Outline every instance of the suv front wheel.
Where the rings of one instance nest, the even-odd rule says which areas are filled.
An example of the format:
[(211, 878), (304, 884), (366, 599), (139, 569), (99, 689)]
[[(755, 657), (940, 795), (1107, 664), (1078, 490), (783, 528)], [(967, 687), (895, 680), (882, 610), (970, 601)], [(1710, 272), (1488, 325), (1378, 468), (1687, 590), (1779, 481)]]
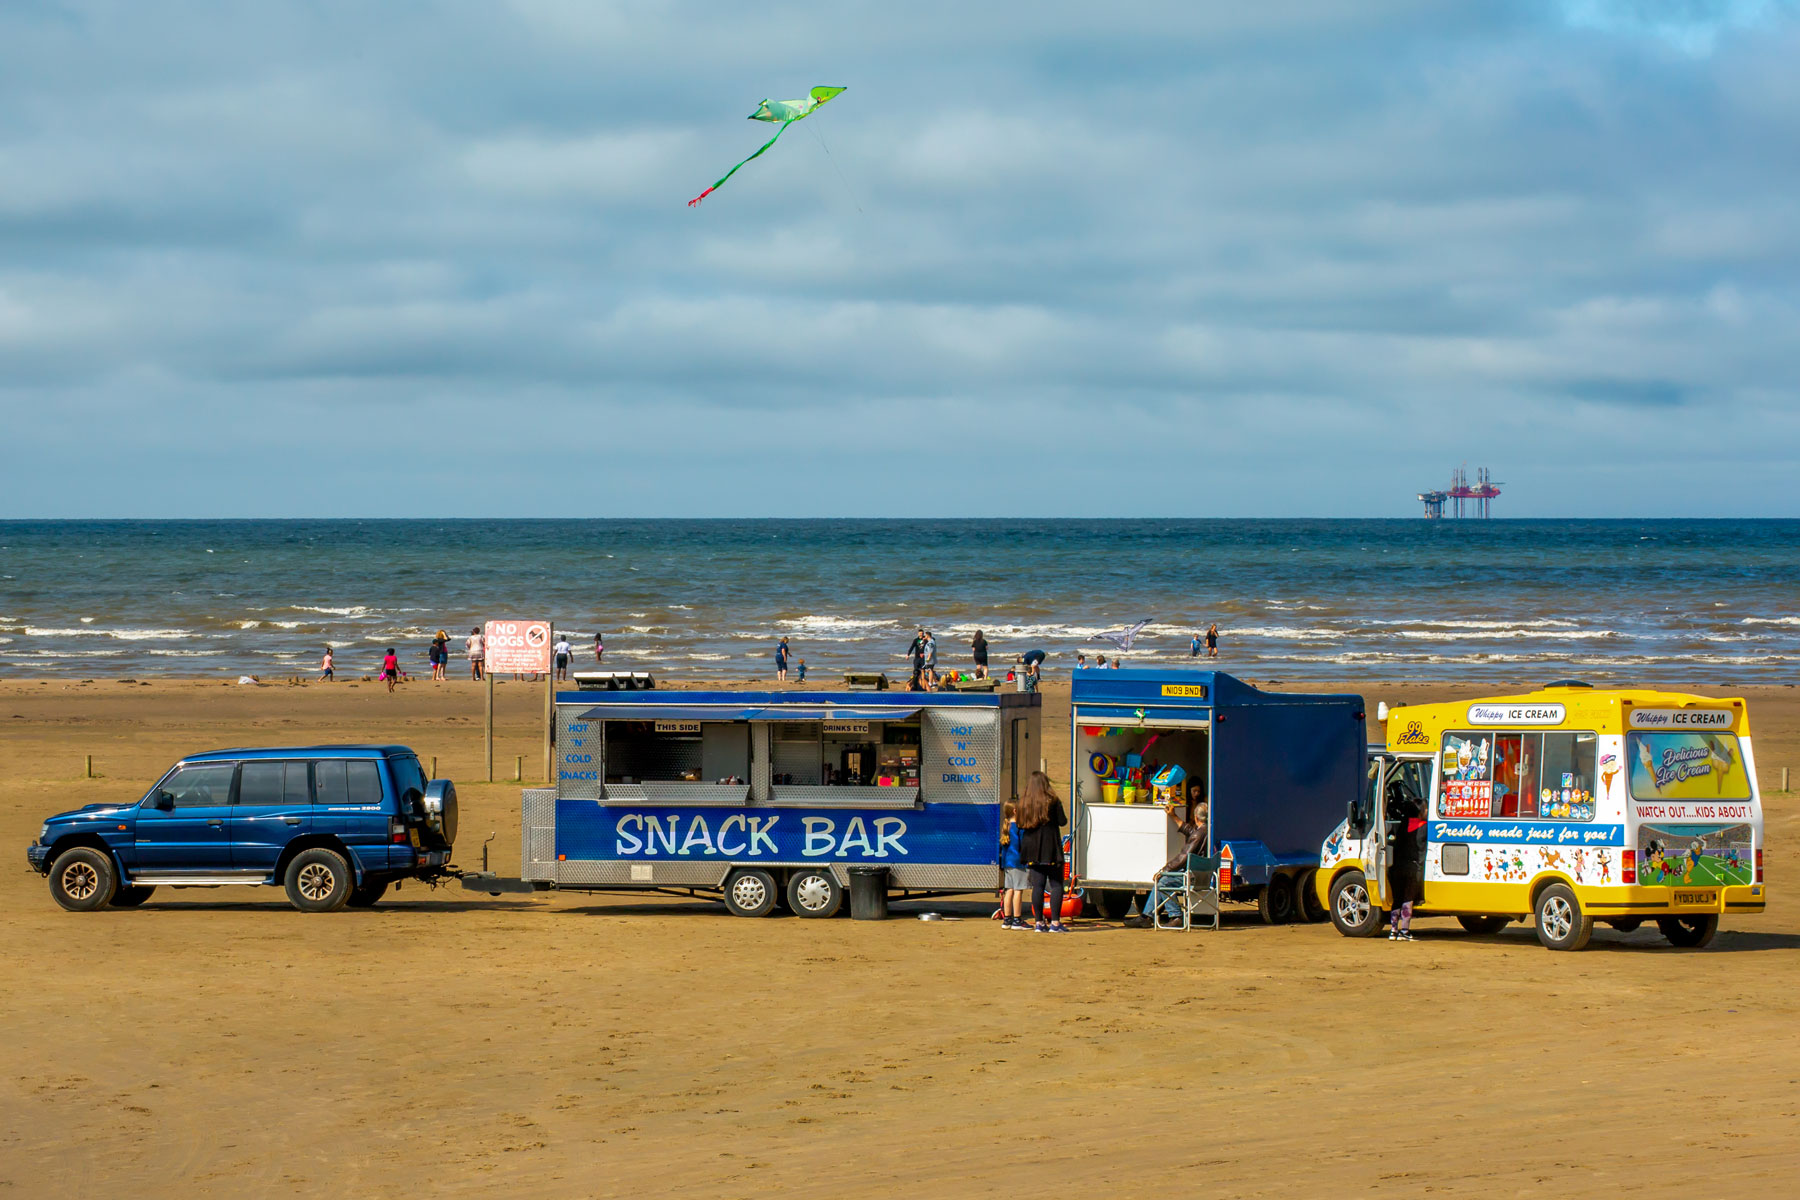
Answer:
[(291, 903), (302, 912), (335, 912), (345, 907), (350, 901), (354, 883), (349, 865), (341, 854), (329, 849), (313, 848), (301, 852), (290, 862), (285, 874), (285, 888)]
[(117, 875), (110, 856), (103, 852), (89, 847), (78, 847), (67, 851), (56, 858), (49, 875), (50, 890), (55, 901), (66, 910), (81, 912), (99, 910), (111, 902), (117, 889)]

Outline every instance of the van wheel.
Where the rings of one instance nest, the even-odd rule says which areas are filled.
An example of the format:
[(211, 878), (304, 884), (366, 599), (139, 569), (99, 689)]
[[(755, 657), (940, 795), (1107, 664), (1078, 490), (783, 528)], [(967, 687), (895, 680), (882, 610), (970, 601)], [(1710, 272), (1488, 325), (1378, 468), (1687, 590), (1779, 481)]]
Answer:
[(1572, 951), (1584, 949), (1592, 935), (1594, 919), (1584, 913), (1574, 892), (1566, 884), (1556, 883), (1545, 888), (1538, 896), (1535, 907), (1535, 922), (1538, 939), (1546, 948), (1559, 951)]
[(1274, 874), (1260, 892), (1258, 899), (1259, 912), (1263, 923), (1271, 925), (1281, 925), (1294, 921), (1296, 911), (1292, 875)]
[(313, 848), (299, 852), (289, 864), (285, 874), (285, 886), (289, 901), (301, 912), (318, 913), (339, 911), (349, 903), (354, 886), (353, 876), (344, 857), (333, 850)]
[(367, 883), (359, 887), (353, 888), (348, 899), (348, 906), (365, 908), (370, 907), (377, 903), (389, 888), (391, 882), (386, 879)]
[(1683, 948), (1703, 948), (1710, 944), (1717, 932), (1719, 917), (1715, 913), (1700, 916), (1666, 917), (1656, 919), (1658, 927), (1666, 939), (1675, 946)]
[(117, 875), (110, 856), (101, 851), (86, 847), (76, 847), (57, 857), (50, 872), (49, 883), (51, 893), (56, 902), (66, 910), (81, 912), (98, 910), (110, 903), (117, 889)]
[(1116, 921), (1125, 919), (1129, 914), (1134, 898), (1134, 892), (1121, 889), (1098, 889), (1094, 894), (1099, 914), (1103, 919)]
[(1500, 933), (1510, 922), (1508, 918), (1499, 916), (1466, 916), (1457, 917), (1459, 924), (1470, 934), (1489, 935)]
[(1328, 919), (1329, 913), (1326, 907), (1318, 898), (1316, 890), (1317, 868), (1310, 868), (1298, 874), (1295, 878), (1294, 887), (1297, 917), (1307, 923), (1322, 923)]
[(766, 870), (752, 868), (733, 871), (724, 884), (724, 898), (727, 909), (733, 916), (748, 917), (765, 917), (775, 910), (778, 893), (773, 876)]
[(143, 905), (155, 890), (153, 886), (120, 886), (116, 890), (111, 902), (113, 908), (134, 908)]
[(796, 915), (805, 918), (829, 918), (835, 916), (842, 906), (843, 891), (831, 871), (822, 869), (804, 869), (794, 873), (788, 883), (786, 890), (787, 908)]
[(1383, 913), (1374, 905), (1364, 873), (1352, 869), (1335, 879), (1330, 890), (1330, 919), (1340, 933), (1348, 937), (1373, 937), (1378, 933), (1383, 922)]

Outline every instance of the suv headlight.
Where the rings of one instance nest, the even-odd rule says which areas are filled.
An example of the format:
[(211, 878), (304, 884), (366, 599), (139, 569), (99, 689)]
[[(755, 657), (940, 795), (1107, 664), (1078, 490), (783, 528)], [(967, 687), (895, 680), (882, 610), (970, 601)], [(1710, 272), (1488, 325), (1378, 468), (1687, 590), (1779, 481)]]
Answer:
[(39, 844), (48, 844), (49, 825), (46, 823), (41, 826), (38, 840)]

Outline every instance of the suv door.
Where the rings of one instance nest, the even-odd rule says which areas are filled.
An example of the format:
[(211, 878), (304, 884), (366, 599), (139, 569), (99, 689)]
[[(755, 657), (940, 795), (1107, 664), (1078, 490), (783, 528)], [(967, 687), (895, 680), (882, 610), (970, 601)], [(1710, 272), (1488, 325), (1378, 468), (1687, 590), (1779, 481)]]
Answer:
[(314, 832), (335, 835), (352, 847), (365, 867), (385, 864), (384, 848), (389, 839), (389, 814), (384, 801), (380, 763), (374, 760), (319, 760), (313, 765), (314, 815)]
[(283, 849), (295, 837), (310, 832), (312, 824), (311, 792), (307, 762), (269, 761), (246, 761), (241, 765), (236, 799), (228, 825), (233, 865), (236, 869), (264, 873), (272, 871)]
[(140, 807), (135, 824), (136, 873), (170, 873), (216, 875), (231, 872), (232, 865), (227, 827), (230, 814), (236, 762), (208, 762), (185, 765), (168, 777)]

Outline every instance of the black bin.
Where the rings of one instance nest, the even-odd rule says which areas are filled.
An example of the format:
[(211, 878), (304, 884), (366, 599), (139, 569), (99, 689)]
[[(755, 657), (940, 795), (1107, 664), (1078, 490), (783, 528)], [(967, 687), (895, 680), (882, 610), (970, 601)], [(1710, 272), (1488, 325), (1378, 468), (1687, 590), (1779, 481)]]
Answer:
[(850, 906), (852, 918), (856, 920), (880, 920), (888, 918), (888, 889), (889, 869), (884, 866), (852, 866), (848, 869), (850, 884)]

